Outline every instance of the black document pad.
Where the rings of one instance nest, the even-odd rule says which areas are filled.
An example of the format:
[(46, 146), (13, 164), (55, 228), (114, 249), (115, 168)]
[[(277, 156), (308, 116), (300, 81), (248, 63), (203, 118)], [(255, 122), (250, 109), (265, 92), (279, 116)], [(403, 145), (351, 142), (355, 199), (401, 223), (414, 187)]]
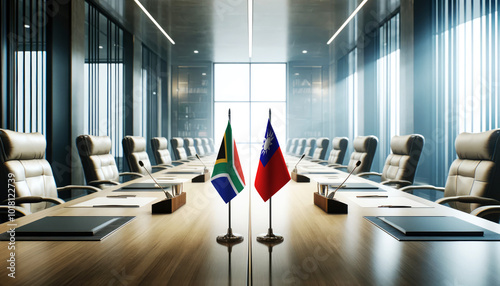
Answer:
[(496, 233), (454, 217), (446, 216), (365, 216), (366, 219), (398, 240), (405, 241), (500, 241), (500, 234)]
[[(129, 185), (121, 187), (120, 189), (114, 190), (114, 192), (133, 191), (133, 192), (144, 191), (153, 192), (157, 191), (162, 192), (164, 191), (160, 188), (154, 183), (134, 183)], [(173, 184), (174, 185), (178, 184), (179, 183), (172, 184), (174, 183), (160, 183), (161, 187), (165, 190), (169, 190)]]
[[(100, 241), (136, 217), (132, 216), (48, 216), (15, 229), (15, 236), (17, 241)], [(5, 232), (0, 235), (0, 240), (10, 240), (10, 234)]]

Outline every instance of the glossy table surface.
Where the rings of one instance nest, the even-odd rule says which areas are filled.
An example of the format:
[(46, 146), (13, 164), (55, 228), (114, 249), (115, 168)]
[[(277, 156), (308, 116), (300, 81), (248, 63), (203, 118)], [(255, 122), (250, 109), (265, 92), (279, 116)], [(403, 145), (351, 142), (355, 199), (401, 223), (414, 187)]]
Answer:
[[(102, 241), (17, 241), (15, 245), (16, 279), (8, 278), (7, 261), (11, 251), (8, 242), (0, 242), (0, 256), (3, 262), (0, 271), (2, 285), (120, 285), (243, 285), (247, 284), (260, 285), (500, 285), (500, 242), (464, 241), (398, 241), (362, 217), (376, 215), (444, 215), (455, 216), (493, 231), (500, 233), (499, 225), (386, 187), (388, 196), (404, 196), (430, 207), (398, 209), (359, 207), (348, 192), (337, 192), (336, 197), (349, 205), (349, 213), (345, 215), (327, 214), (313, 204), (313, 194), (317, 189), (317, 182), (301, 183), (291, 181), (272, 198), (272, 226), (274, 233), (284, 236), (284, 241), (273, 247), (256, 242), (256, 237), (269, 231), (269, 202), (264, 203), (253, 187), (253, 177), (243, 192), (232, 200), (232, 230), (245, 238), (243, 242), (230, 247), (216, 243), (216, 236), (226, 233), (228, 225), (228, 209), (209, 181), (205, 183), (183, 183), (188, 202), (173, 214), (151, 215), (151, 203), (140, 208), (67, 208), (69, 206), (93, 197), (109, 195), (114, 187), (16, 220), (17, 227), (49, 215), (85, 216), (90, 215), (129, 215), (137, 217)], [(160, 192), (139, 192), (137, 196), (153, 196), (161, 200), (165, 196)], [(0, 232), (4, 232), (11, 227), (2, 223)], [(175, 175), (189, 179), (193, 175)], [(345, 177), (346, 173), (338, 173), (339, 178)], [(154, 176), (162, 176), (161, 171)], [(293, 163), (294, 158), (286, 159)]]

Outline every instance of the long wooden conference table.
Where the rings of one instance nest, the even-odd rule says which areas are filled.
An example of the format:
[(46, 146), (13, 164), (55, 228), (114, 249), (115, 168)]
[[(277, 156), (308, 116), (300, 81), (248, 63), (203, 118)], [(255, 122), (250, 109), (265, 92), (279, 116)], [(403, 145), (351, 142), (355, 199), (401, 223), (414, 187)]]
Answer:
[[(228, 209), (209, 181), (202, 183), (183, 183), (188, 202), (172, 214), (151, 214), (151, 204), (164, 198), (163, 192), (136, 192), (137, 196), (158, 198), (141, 208), (75, 208), (70, 206), (93, 198), (116, 194), (130, 194), (131, 192), (112, 192), (119, 187), (113, 187), (16, 220), (15, 224), (19, 227), (47, 216), (136, 216), (134, 219), (101, 241), (15, 241), (15, 278), (8, 277), (9, 258), (12, 252), (7, 241), (0, 241), (1, 273), (0, 285), (265, 285), (500, 285), (500, 241), (399, 241), (367, 220), (364, 216), (396, 216), (400, 215), (419, 216), (454, 216), (500, 234), (500, 225), (455, 210), (378, 184), (390, 196), (405, 197), (427, 206), (422, 208), (384, 208), (360, 206), (349, 192), (337, 192), (335, 197), (348, 204), (348, 215), (327, 214), (313, 203), (313, 193), (317, 191), (317, 183), (313, 180), (309, 183), (290, 182), (272, 198), (272, 225), (274, 233), (282, 235), (285, 241), (270, 247), (255, 240), (257, 236), (268, 231), (269, 223), (269, 204), (263, 202), (253, 187), (253, 179), (246, 178), (247, 188), (232, 200), (232, 230), (244, 237), (244, 242), (230, 246), (217, 244), (216, 236), (226, 233), (228, 225)], [(0, 224), (0, 233), (9, 230), (9, 224)], [(183, 174), (175, 176), (190, 179), (193, 175)], [(153, 175), (164, 176), (165, 170)], [(348, 174), (338, 173), (340, 179)], [(130, 184), (147, 178), (124, 183)]]

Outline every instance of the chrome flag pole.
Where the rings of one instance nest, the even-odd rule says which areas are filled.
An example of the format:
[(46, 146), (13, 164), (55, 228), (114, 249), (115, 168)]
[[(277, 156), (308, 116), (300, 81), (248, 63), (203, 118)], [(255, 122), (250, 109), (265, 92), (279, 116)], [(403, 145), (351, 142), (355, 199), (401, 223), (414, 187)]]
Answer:
[[(273, 233), (272, 224), (272, 196), (276, 192), (290, 180), (289, 174), (286, 168), (279, 145), (271, 125), (271, 109), (269, 109), (269, 116), (268, 127), (266, 131), (266, 139), (264, 143), (262, 154), (267, 154), (271, 152), (273, 153), (269, 155), (271, 159), (267, 158), (264, 160), (268, 160), (265, 164), (270, 168), (278, 167), (278, 170), (271, 169), (265, 170), (262, 161), (262, 155), (257, 173), (256, 180), (256, 189), (264, 200), (269, 199), (269, 226), (267, 234), (262, 234), (256, 237), (258, 242), (270, 245), (278, 244), (284, 241), (284, 237)], [(269, 189), (263, 185), (269, 185), (264, 181), (274, 180), (276, 172), (280, 178), (278, 182), (272, 182), (273, 187)], [(272, 164), (278, 163), (278, 166), (274, 165), (268, 164), (272, 160), (274, 160)], [(276, 159), (271, 157), (277, 156), (277, 162)], [(274, 144), (277, 146), (270, 146)], [(282, 169), (284, 165), (285, 169)]]
[[(227, 246), (232, 247), (232, 245), (240, 243), (244, 240), (243, 236), (236, 234), (233, 233), (231, 225), (231, 203), (232, 197), (231, 197), (228, 202), (228, 229), (226, 234), (217, 236), (216, 241), (220, 244), (226, 245)], [(234, 145), (232, 135), (232, 131), (231, 133), (231, 142), (227, 142), (223, 138), (223, 140), (222, 144), (226, 144), (226, 148), (228, 143), (229, 144)], [(230, 127), (231, 119), (231, 111), (229, 108), (228, 113), (228, 124)], [(235, 160), (234, 155), (233, 153), (232, 155), (233, 160)], [(219, 160), (220, 154), (219, 154), (217, 158), (217, 160)], [(238, 152), (235, 149), (234, 152)], [(223, 155), (227, 156), (227, 154)], [(227, 157), (223, 159), (227, 159)], [(211, 178), (214, 179), (214, 177)]]

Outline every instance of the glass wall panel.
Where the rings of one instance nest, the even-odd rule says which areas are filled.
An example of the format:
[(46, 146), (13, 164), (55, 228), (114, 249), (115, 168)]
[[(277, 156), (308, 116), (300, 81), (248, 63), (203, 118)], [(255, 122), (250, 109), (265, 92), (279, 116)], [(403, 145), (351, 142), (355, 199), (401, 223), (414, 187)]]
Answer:
[[(238, 150), (243, 161), (251, 160), (252, 170), (258, 167), (253, 163), (258, 161), (258, 156), (262, 147), (270, 108), (272, 113), (272, 124), (281, 146), (285, 147), (287, 118), (286, 107), (286, 64), (214, 64), (214, 116), (216, 149), (220, 146), (220, 141), (226, 128), (228, 117), (228, 109), (231, 108), (231, 124), (234, 137), (238, 145)], [(229, 96), (228, 90), (233, 90), (235, 96)], [(250, 96), (245, 101), (246, 93)]]
[(456, 157), (454, 142), (459, 133), (466, 132), (482, 132), (500, 127), (500, 121), (498, 115), (500, 108), (499, 84), (500, 80), (499, 57), (499, 40), (500, 36), (498, 10), (499, 1), (481, 0), (476, 1), (468, 0), (455, 0), (451, 1), (434, 1), (435, 15), (434, 45), (435, 57), (435, 97), (439, 112), (436, 124), (436, 129), (439, 133), (440, 144), (438, 151), (445, 158), (437, 165), (439, 184), (444, 185), (450, 164)]
[(123, 152), (121, 142), (124, 136), (124, 74), (123, 51), (123, 30), (102, 14), (93, 6), (86, 2), (85, 5), (85, 59), (84, 90), (85, 100), (83, 121), (87, 123), (84, 129), (84, 133), (92, 135), (101, 136), (105, 135), (110, 137), (112, 144), (111, 152), (114, 156), (117, 162), (119, 169), (122, 170), (122, 163)]
[(46, 32), (47, 18), (45, 1), (31, 1), (20, 0), (6, 2), (7, 12), (10, 16), (7, 26), (8, 35), (7, 48), (8, 81), (7, 113), (7, 125), (9, 129), (21, 132), (40, 132), (45, 135), (47, 122), (46, 113)]
[(399, 12), (379, 28), (379, 54), (377, 62), (377, 89), (380, 114), (379, 138), (379, 171), (382, 171), (383, 165), (387, 156), (391, 153), (390, 144), (391, 138), (396, 135), (400, 135), (400, 84), (400, 61), (399, 57), (400, 41), (400, 29)]

